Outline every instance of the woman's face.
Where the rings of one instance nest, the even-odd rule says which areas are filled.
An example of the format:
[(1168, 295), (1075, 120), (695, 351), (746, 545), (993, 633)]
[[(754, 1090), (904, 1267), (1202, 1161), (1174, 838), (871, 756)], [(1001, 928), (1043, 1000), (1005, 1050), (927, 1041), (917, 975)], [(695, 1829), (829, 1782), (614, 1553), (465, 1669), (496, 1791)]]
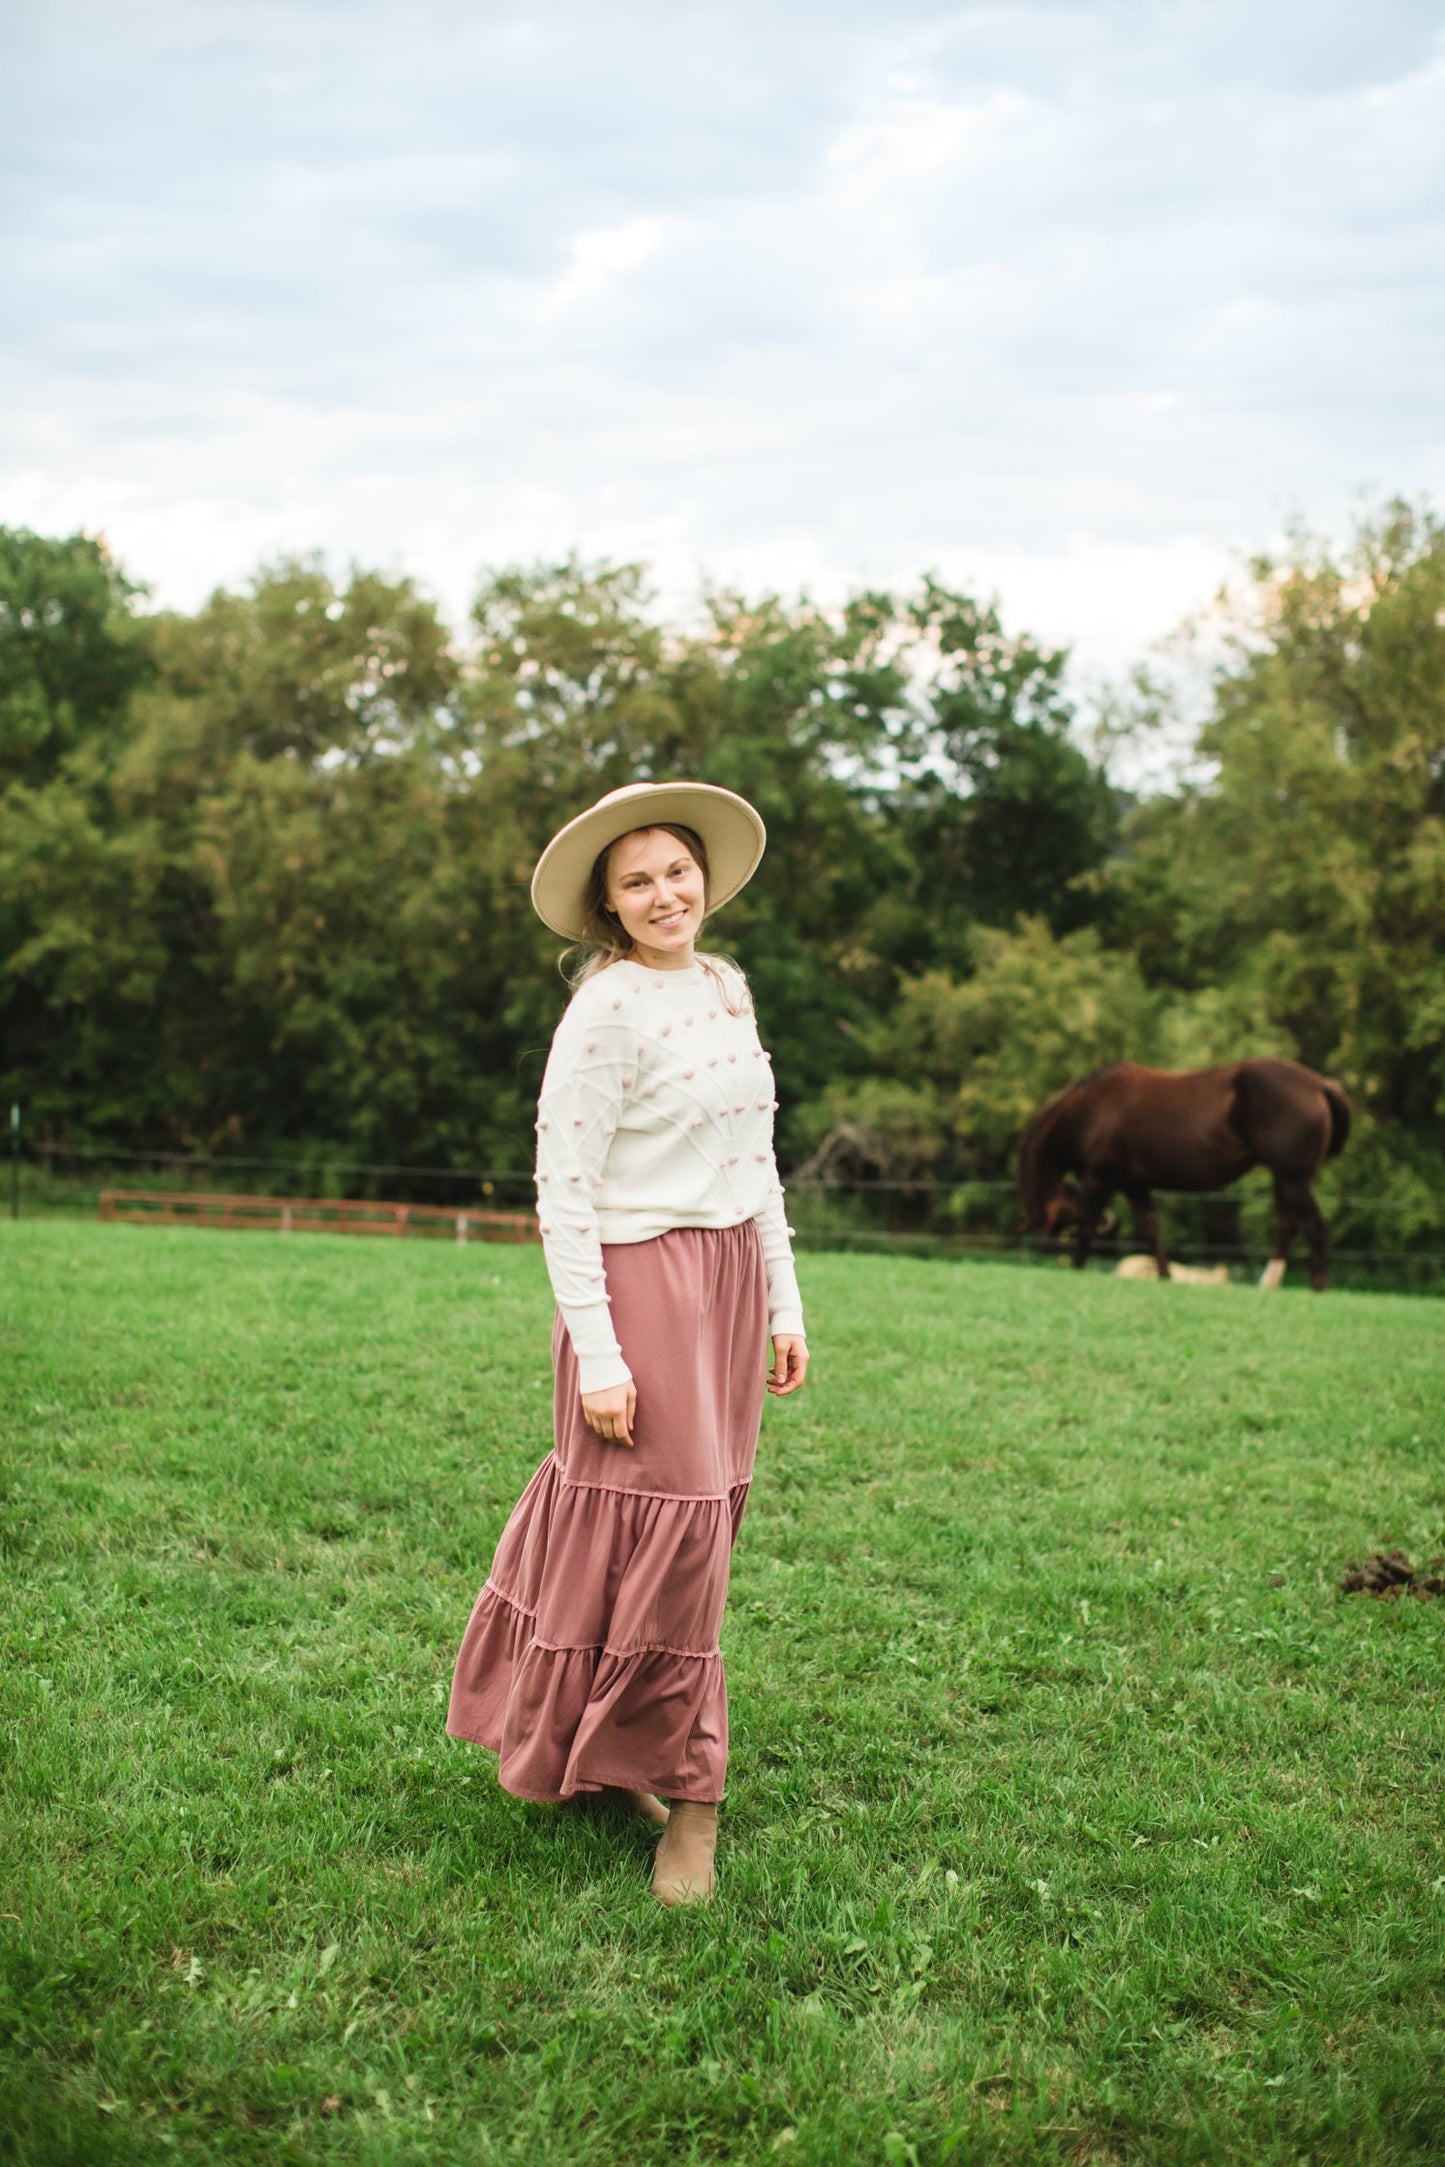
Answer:
[(632, 831), (612, 846), (607, 863), (607, 900), (645, 965), (651, 968), (683, 967), (693, 961), (693, 948), (705, 911), (705, 884), (702, 870), (684, 843), (662, 828)]

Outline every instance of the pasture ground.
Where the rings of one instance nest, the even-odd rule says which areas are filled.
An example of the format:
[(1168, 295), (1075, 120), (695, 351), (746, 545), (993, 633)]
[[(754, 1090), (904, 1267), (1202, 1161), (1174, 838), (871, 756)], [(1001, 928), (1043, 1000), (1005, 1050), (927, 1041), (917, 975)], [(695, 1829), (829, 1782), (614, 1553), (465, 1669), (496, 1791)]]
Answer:
[(1343, 1563), (1376, 1547), (1445, 1550), (1440, 1309), (1414, 1299), (1127, 1285), (1060, 1272), (829, 1255), (802, 1260), (817, 1379), (797, 1402), (770, 1407), (726, 1628), (735, 1743), (717, 1904), (668, 1915), (649, 1899), (641, 1831), (507, 1799), (486, 1756), (441, 1731), (452, 1654), (507, 1509), (548, 1444), (547, 1295), (538, 1252), (20, 1223), (0, 1230), (6, 1785), (0, 1821), (0, 2157), (34, 2167), (162, 2161), (653, 2167), (678, 2163), (1405, 2162), (1445, 2157), (1444, 1602), (1380, 1604), (1336, 1591)]

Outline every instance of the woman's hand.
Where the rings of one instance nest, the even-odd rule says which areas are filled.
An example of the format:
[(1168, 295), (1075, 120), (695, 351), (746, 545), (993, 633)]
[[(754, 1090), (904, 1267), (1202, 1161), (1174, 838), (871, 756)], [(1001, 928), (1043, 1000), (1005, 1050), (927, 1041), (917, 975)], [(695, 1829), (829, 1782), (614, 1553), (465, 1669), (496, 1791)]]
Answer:
[(799, 1334), (775, 1334), (772, 1339), (773, 1365), (767, 1377), (767, 1390), (776, 1396), (785, 1396), (802, 1387), (808, 1370), (809, 1356), (805, 1339)]
[(633, 1447), (632, 1427), (634, 1422), (637, 1396), (635, 1384), (630, 1378), (626, 1383), (598, 1392), (581, 1395), (581, 1404), (587, 1424), (600, 1438)]

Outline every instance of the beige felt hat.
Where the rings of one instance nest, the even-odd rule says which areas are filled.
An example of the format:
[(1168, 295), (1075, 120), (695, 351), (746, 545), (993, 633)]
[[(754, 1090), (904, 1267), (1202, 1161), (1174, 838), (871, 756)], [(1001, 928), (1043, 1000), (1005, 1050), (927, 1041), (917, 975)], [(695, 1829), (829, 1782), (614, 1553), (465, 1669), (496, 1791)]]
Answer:
[(553, 931), (570, 941), (584, 938), (587, 888), (592, 868), (601, 851), (630, 831), (664, 823), (690, 827), (702, 838), (709, 859), (708, 906), (709, 914), (738, 893), (755, 872), (766, 845), (766, 829), (760, 816), (745, 799), (721, 787), (693, 782), (634, 784), (612, 791), (560, 829), (541, 853), (531, 882), (531, 898), (538, 914)]

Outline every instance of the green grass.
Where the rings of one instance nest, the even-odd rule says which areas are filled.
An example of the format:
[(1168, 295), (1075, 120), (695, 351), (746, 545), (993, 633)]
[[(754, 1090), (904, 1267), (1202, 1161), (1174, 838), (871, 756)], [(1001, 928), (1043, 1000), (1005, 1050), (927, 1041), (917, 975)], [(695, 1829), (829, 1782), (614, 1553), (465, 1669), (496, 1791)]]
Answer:
[(1342, 1563), (1378, 1545), (1445, 1550), (1439, 1310), (1406, 1298), (1135, 1286), (1053, 1271), (834, 1255), (803, 1259), (817, 1379), (798, 1402), (770, 1407), (725, 1630), (735, 1741), (716, 1906), (666, 1914), (650, 1900), (642, 1832), (507, 1799), (489, 1757), (442, 1734), (450, 1661), (506, 1511), (548, 1444), (547, 1292), (537, 1252), (20, 1223), (0, 1237), (6, 1785), (0, 1816), (0, 2157), (41, 2167), (185, 2160), (660, 2167), (714, 2160), (778, 2163), (1435, 2161), (1445, 2156), (1442, 1604), (1339, 1596)]

